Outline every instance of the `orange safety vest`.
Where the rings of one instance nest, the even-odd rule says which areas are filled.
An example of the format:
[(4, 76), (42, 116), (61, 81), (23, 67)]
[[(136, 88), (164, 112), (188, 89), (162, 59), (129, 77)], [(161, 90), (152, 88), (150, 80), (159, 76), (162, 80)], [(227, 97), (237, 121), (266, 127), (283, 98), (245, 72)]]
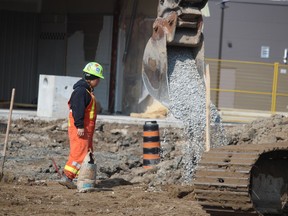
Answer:
[[(87, 91), (91, 96), (91, 100), (89, 104), (86, 108), (84, 118), (84, 136), (80, 138), (77, 134), (77, 130), (78, 130), (74, 124), (74, 120), (71, 108), (70, 110), (68, 124), (68, 132), (70, 144), (70, 151), (68, 160), (64, 168), (64, 173), (68, 178), (73, 179), (78, 175), (82, 163), (90, 148), (93, 153), (93, 136), (95, 128), (95, 123), (97, 116), (95, 95), (87, 90)], [(69, 109), (70, 107), (70, 100), (68, 103)]]

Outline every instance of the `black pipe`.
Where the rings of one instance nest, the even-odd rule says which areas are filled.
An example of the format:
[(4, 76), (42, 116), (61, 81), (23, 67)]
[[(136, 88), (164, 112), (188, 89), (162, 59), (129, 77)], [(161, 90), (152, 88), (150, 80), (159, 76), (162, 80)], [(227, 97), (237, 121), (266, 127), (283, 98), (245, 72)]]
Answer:
[[(219, 43), (218, 56), (218, 61), (217, 78), (217, 89), (221, 88), (220, 87), (221, 66), (222, 52), (223, 33), (224, 25), (224, 11), (227, 6), (226, 5), (227, 2), (222, 0), (221, 5), (221, 12), (220, 29)], [(219, 109), (219, 91), (217, 91), (216, 96), (215, 103), (217, 108), (218, 107)]]
[(114, 8), (113, 21), (113, 30), (112, 43), (111, 62), (110, 74), (109, 93), (109, 99), (108, 110), (110, 113), (114, 113), (115, 97), (116, 80), (117, 66), (117, 55), (118, 39), (119, 27), (119, 23), (120, 11), (122, 7), (122, 1), (120, 1), (118, 0), (115, 4)]
[(122, 59), (124, 63), (125, 63), (127, 56), (129, 48), (130, 42), (130, 40), (134, 24), (134, 20), (136, 15), (138, 3), (138, 0), (133, 0), (134, 2), (133, 1), (133, 6), (131, 15), (130, 22), (127, 35), (128, 34), (125, 46), (124, 54), (123, 55), (123, 59)]

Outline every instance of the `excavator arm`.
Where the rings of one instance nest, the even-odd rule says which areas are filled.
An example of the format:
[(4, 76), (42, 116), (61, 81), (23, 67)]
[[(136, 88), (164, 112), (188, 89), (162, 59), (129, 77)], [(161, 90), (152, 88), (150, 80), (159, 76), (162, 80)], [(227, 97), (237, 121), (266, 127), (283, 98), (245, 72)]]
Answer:
[(203, 22), (201, 9), (205, 6), (208, 0), (159, 0), (157, 17), (153, 25), (153, 33), (146, 45), (143, 58), (142, 77), (144, 84), (150, 95), (167, 107), (169, 107), (169, 87), (168, 83), (169, 81), (167, 71), (169, 66), (167, 58), (168, 54), (167, 51), (169, 46), (189, 47), (192, 51), (199, 73), (202, 74), (204, 66), (203, 41), (203, 37), (202, 28)]

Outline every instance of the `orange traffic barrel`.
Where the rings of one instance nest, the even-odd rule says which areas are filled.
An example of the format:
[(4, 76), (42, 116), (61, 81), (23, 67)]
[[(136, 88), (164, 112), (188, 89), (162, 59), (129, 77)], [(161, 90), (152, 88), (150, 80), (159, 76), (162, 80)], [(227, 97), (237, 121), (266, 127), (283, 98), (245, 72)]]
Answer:
[(146, 121), (143, 127), (143, 166), (145, 169), (152, 168), (152, 167), (160, 162), (160, 142), (159, 131), (159, 127), (156, 121)]

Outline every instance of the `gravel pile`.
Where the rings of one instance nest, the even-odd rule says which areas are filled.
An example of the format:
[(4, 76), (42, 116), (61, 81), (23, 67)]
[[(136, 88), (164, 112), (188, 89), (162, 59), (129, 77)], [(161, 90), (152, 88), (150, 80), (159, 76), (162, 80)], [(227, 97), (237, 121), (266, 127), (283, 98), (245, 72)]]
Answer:
[[(184, 181), (189, 183), (191, 180), (196, 166), (204, 150), (205, 143), (206, 113), (206, 103), (205, 94), (206, 96), (205, 84), (198, 71), (190, 48), (181, 48), (173, 47), (168, 49), (168, 65), (169, 87), (169, 97), (170, 101), (169, 110), (174, 117), (182, 121), (185, 126), (184, 133), (187, 137), (187, 141), (185, 146), (183, 149), (183, 160), (185, 172)], [(227, 141), (224, 130), (222, 126), (219, 114), (215, 106), (211, 103), (211, 123), (212, 127), (211, 132), (211, 148), (226, 145)]]

